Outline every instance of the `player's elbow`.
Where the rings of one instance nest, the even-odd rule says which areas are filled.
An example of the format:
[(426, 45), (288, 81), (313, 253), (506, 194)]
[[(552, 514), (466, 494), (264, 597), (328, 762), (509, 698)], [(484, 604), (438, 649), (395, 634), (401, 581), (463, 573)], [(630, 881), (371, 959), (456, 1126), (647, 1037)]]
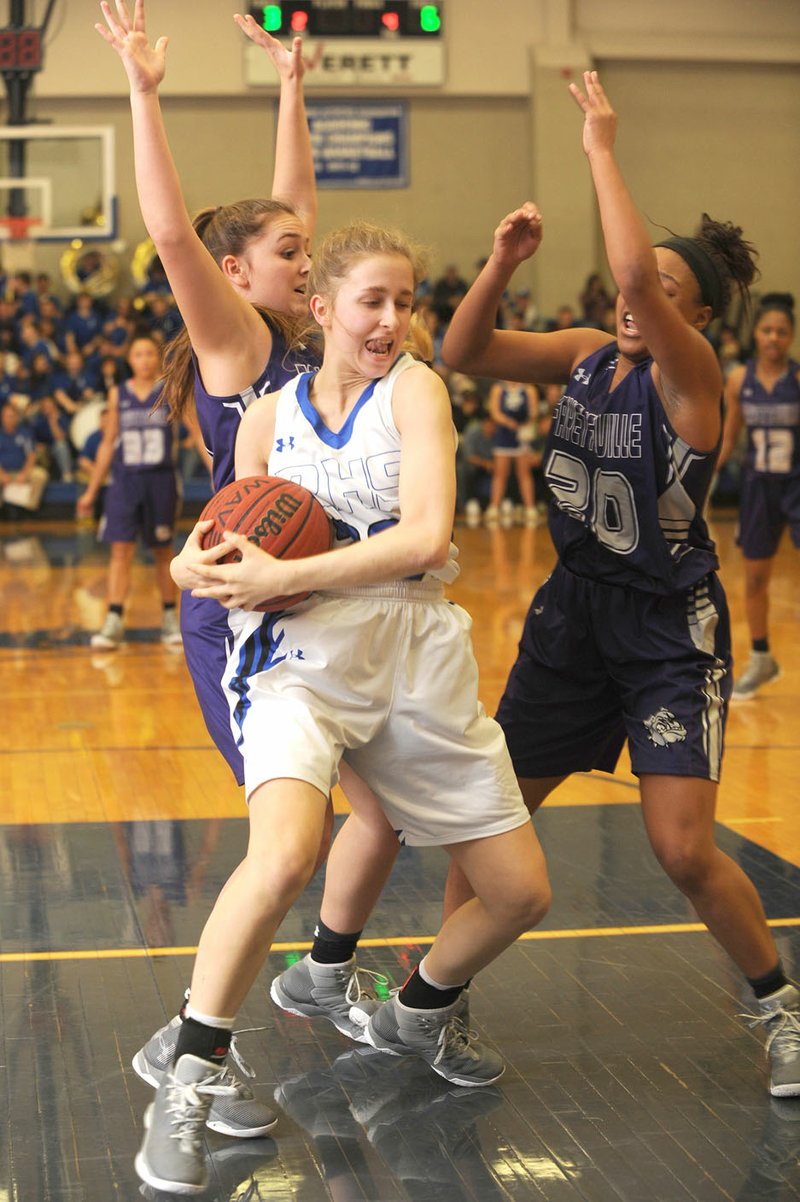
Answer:
[(415, 566), (419, 572), (426, 572), (441, 569), (448, 561), (450, 546), (450, 540), (449, 533), (430, 531), (419, 542)]

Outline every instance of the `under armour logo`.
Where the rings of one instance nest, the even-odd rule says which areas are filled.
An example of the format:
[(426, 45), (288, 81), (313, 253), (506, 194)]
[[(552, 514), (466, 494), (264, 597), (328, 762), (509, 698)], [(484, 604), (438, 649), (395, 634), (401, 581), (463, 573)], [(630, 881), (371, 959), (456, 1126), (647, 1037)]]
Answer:
[(285, 449), (292, 450), (294, 449), (294, 436), (289, 436), (289, 439), (277, 438), (275, 447), (276, 453), (282, 453)]
[(591, 375), (587, 370), (582, 367), (579, 367), (574, 374), (573, 378), (576, 382), (588, 385), (591, 379)]

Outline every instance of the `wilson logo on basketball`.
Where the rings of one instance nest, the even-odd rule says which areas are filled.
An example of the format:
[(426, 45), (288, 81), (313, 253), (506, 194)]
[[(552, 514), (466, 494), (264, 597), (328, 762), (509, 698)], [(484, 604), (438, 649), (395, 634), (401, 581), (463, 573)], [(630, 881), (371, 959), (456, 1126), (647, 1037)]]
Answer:
[[(324, 509), (315, 496), (296, 482), (282, 477), (252, 476), (230, 483), (212, 498), (201, 513), (201, 520), (213, 520), (213, 527), (202, 534), (201, 545), (205, 550), (215, 547), (231, 533), (237, 533), (276, 558), (295, 558), (319, 554), (330, 549), (332, 540), (331, 523)], [(255, 608), (261, 611), (273, 611), (297, 604), (309, 596), (308, 591), (287, 596), (268, 598)], [(228, 552), (219, 562), (229, 563), (241, 559), (240, 551)]]
[(278, 535), (286, 523), (301, 506), (301, 501), (295, 496), (284, 493), (274, 502), (273, 506), (264, 513), (249, 536), (250, 541), (259, 542), (268, 534)]

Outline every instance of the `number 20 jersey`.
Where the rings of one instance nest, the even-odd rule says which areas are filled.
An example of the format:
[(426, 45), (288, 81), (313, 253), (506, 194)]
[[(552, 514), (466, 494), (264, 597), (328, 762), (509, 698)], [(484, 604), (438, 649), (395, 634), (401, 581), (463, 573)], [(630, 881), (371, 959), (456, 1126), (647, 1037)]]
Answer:
[(650, 358), (635, 366), (611, 392), (619, 351), (613, 341), (588, 357), (575, 369), (555, 412), (544, 455), (545, 477), (553, 495), (549, 527), (561, 561), (575, 575), (660, 595), (683, 591), (718, 567), (718, 559), (702, 513), (714, 470), (718, 450), (698, 453), (673, 431), (652, 381)]

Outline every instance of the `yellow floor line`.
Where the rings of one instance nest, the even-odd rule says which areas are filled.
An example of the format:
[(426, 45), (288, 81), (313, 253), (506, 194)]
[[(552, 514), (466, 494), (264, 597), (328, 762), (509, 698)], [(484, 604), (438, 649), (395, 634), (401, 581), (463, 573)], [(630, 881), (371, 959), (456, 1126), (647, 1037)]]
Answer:
[[(0, 963), (18, 963), (42, 961), (150, 958), (164, 956), (195, 956), (198, 947), (181, 947), (130, 948), (0, 953)], [(556, 940), (682, 933), (704, 933), (707, 929), (702, 923), (685, 923), (601, 928), (576, 928), (525, 932), (518, 941)], [(361, 939), (358, 946), (373, 948), (432, 944), (436, 936), (426, 935)], [(270, 952), (308, 951), (312, 946), (311, 941), (274, 942)], [(768, 920), (769, 927), (800, 927), (800, 916)]]

